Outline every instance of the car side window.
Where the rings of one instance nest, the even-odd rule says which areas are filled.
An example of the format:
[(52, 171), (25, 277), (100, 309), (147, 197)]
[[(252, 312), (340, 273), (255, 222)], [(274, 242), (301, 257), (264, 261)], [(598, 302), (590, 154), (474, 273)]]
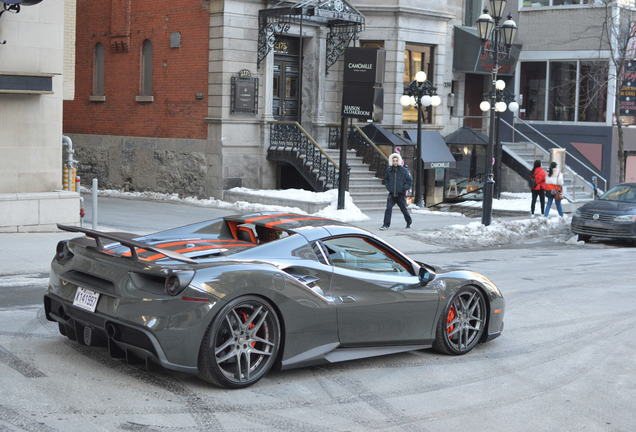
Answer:
[(383, 249), (370, 240), (362, 237), (352, 236), (327, 239), (322, 242), (325, 250), (332, 265), (338, 267), (361, 271), (379, 273), (386, 273), (406, 275), (411, 274), (406, 264), (401, 262), (390, 254), (391, 253)]

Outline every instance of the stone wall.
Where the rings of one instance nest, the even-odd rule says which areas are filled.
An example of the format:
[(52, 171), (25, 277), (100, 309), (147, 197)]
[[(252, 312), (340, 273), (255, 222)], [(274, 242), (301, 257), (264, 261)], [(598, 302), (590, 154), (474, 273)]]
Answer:
[(84, 186), (90, 186), (92, 179), (97, 177), (101, 188), (120, 189), (128, 191), (152, 191), (164, 193), (177, 193), (183, 196), (194, 196), (205, 198), (212, 196), (219, 196), (221, 167), (217, 156), (209, 151), (208, 143), (204, 140), (165, 139), (71, 134), (76, 152), (75, 157), (79, 162), (78, 173)]

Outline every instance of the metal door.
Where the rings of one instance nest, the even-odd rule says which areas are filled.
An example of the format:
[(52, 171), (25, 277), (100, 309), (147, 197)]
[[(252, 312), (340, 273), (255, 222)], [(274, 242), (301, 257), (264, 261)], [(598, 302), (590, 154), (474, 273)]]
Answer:
[[(348, 260), (338, 258), (342, 250), (349, 247), (353, 254), (360, 253), (359, 257), (368, 257), (374, 253), (373, 247), (385, 255), (381, 263), (377, 261), (381, 266), (387, 264), (390, 259), (399, 262), (399, 258), (364, 237), (347, 237), (365, 242), (351, 242), (339, 251), (328, 240), (322, 241), (334, 270), (331, 286), (330, 294), (336, 301), (339, 337), (341, 343), (346, 346), (379, 345), (391, 345), (429, 343), (433, 335), (434, 318), (437, 310), (439, 294), (436, 290), (421, 285), (419, 276), (404, 272), (386, 272), (377, 267), (368, 271), (363, 271), (364, 264), (356, 267), (355, 263), (338, 264)], [(365, 251), (365, 244), (370, 247)]]

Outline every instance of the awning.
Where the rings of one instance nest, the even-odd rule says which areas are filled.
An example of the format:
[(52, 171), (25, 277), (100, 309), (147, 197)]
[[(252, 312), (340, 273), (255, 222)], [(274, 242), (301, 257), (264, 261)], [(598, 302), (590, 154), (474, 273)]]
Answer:
[[(439, 168), (451, 168), (455, 167), (455, 159), (448, 148), (444, 139), (438, 131), (427, 131), (421, 131), (421, 138), (422, 142), (421, 151), (421, 158), (424, 164), (424, 169)], [(416, 143), (417, 134), (406, 131), (413, 143)]]
[(360, 129), (372, 140), (374, 144), (379, 145), (387, 145), (396, 146), (413, 145), (413, 143), (401, 136), (393, 132), (386, 129), (379, 125), (374, 123), (370, 123)]
[[(464, 72), (482, 74), (491, 74), (493, 66), (493, 61), (491, 55), (482, 53), (482, 44), (476, 29), (471, 27), (454, 26), (454, 35), (453, 70), (456, 72)], [(517, 44), (513, 44), (510, 51), (510, 55), (504, 57), (499, 60), (499, 75), (514, 75), (514, 71), (521, 49), (521, 45)]]
[(447, 145), (488, 145), (489, 141), (488, 136), (478, 131), (468, 127), (461, 127), (452, 133), (448, 135), (444, 138)]
[(256, 62), (259, 66), (274, 46), (276, 35), (283, 35), (288, 33), (292, 23), (298, 23), (302, 26), (303, 21), (327, 26), (326, 49), (327, 53), (326, 66), (327, 71), (340, 57), (351, 40), (355, 40), (364, 27), (365, 17), (347, 0), (301, 0), (297, 2), (281, 0), (272, 4), (267, 8), (259, 11), (258, 57)]

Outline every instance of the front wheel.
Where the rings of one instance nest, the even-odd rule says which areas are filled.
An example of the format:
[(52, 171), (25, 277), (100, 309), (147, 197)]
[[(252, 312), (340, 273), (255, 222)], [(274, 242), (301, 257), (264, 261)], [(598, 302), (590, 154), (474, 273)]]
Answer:
[(256, 296), (244, 296), (233, 300), (224, 307), (217, 315), (208, 329), (203, 339), (199, 356), (199, 376), (205, 380), (219, 386), (229, 388), (241, 388), (249, 386), (261, 379), (271, 368), (275, 361), (280, 345), (281, 337), (280, 324), (276, 313), (271, 304), (264, 299)]
[(587, 242), (589, 241), (591, 237), (590, 235), (578, 234), (577, 236), (577, 240), (580, 241)]
[(439, 320), (436, 331), (436, 336), (433, 347), (439, 352), (451, 355), (460, 355), (468, 353), (480, 340), (486, 327), (486, 305), (484, 297), (480, 290), (471, 286), (461, 288), (451, 299)]

